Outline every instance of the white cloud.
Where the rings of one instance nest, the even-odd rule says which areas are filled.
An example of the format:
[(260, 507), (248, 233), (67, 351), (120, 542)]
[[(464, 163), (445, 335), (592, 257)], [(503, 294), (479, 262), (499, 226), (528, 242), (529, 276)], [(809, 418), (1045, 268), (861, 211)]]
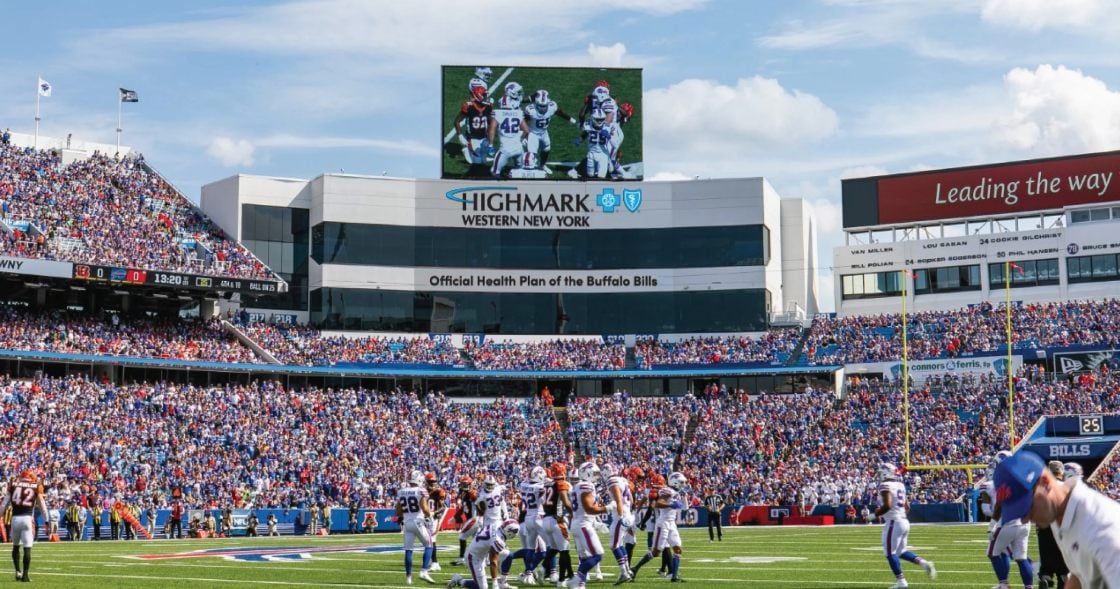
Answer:
[(864, 165), (849, 168), (842, 170), (839, 175), (839, 179), (860, 178), (884, 175), (888, 173), (887, 169), (874, 165)]
[(981, 12), (983, 20), (992, 24), (1036, 31), (1048, 28), (1072, 28), (1079, 29), (1106, 28), (1115, 33), (1117, 23), (1115, 1), (1109, 0), (986, 0)]
[(591, 42), (588, 47), (588, 53), (593, 65), (601, 67), (620, 67), (627, 50), (623, 43), (618, 42), (612, 45), (606, 46), (597, 45)]
[(236, 140), (228, 137), (220, 136), (213, 139), (207, 149), (207, 154), (223, 165), (231, 167), (238, 166), (246, 167), (253, 166), (255, 147), (250, 141), (243, 139)]
[(830, 199), (815, 199), (810, 201), (817, 222), (818, 236), (818, 241), (822, 236), (833, 235), (840, 231), (842, 224), (842, 208), (840, 204)]
[(997, 126), (1000, 140), (1011, 147), (1046, 154), (1055, 154), (1116, 149), (1120, 146), (1120, 92), (1110, 90), (1103, 81), (1084, 74), (1080, 71), (1060, 66), (1041, 65), (1033, 70), (1018, 68), (1012, 70), (1003, 78), (1010, 112), (1001, 118)]
[(408, 155), (429, 158), (435, 158), (439, 156), (439, 150), (427, 142), (421, 142), (413, 140), (397, 140), (370, 138), (330, 136), (309, 136), (286, 134), (277, 134), (260, 138), (253, 141), (256, 146), (264, 148), (285, 149), (339, 149), (348, 148), (367, 149), (400, 155)]
[(740, 80), (733, 86), (723, 85), (711, 80), (687, 79), (671, 86), (646, 92), (644, 97), (646, 121), (647, 145), (671, 146), (678, 158), (684, 151), (695, 155), (717, 155), (732, 158), (751, 152), (769, 151), (817, 142), (834, 134), (839, 126), (835, 112), (814, 95), (784, 88), (775, 80), (756, 76)]

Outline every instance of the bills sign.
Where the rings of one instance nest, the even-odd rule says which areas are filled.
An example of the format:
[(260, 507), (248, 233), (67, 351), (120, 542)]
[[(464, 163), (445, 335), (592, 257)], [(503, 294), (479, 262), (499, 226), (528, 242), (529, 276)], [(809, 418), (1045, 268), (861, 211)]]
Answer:
[(249, 294), (274, 294), (286, 291), (281, 283), (269, 281), (202, 276), (190, 274), (84, 264), (73, 264), (72, 278), (76, 280), (115, 284), (161, 286), (192, 290), (223, 292), (237, 292)]
[(848, 180), (842, 181), (844, 227), (853, 227), (894, 224), (980, 216), (1011, 215), (1032, 211), (1055, 210), (1072, 205), (1104, 203), (1120, 200), (1120, 152), (1106, 152), (1069, 157), (1055, 158)]

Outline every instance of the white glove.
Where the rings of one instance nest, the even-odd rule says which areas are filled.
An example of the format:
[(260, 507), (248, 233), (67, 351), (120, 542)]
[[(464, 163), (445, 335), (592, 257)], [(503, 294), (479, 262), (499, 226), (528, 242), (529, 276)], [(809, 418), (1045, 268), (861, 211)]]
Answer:
[(616, 502), (612, 500), (604, 506), (607, 512), (610, 513), (616, 512), (615, 511), (617, 507), (617, 503)]
[(627, 514), (621, 518), (621, 525), (625, 528), (633, 528), (635, 524), (634, 518), (632, 514)]
[(593, 525), (595, 530), (600, 533), (608, 533), (609, 529), (607, 525), (602, 521), (596, 520)]
[(569, 117), (569, 120), (570, 124), (577, 125), (578, 123), (576, 118), (574, 117)]

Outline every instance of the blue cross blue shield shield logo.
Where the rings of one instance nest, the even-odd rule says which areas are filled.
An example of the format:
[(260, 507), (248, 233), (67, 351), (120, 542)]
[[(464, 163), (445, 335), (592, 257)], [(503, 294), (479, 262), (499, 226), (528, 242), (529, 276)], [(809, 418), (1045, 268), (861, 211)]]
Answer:
[(631, 190), (623, 189), (623, 203), (627, 210), (631, 212), (636, 212), (640, 207), (642, 200), (642, 190), (638, 189)]

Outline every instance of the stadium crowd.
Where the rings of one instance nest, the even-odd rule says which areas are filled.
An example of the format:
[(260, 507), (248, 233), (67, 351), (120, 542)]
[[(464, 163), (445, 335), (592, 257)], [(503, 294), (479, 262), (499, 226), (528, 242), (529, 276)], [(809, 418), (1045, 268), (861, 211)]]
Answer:
[(695, 400), (690, 397), (635, 399), (621, 392), (609, 397), (592, 398), (578, 397), (570, 400), (568, 405), (569, 437), (578, 456), (586, 456), (621, 466), (636, 467), (648, 472), (664, 472), (669, 471), (681, 449), (690, 409)]
[(275, 382), (207, 387), (167, 383), (143, 383), (121, 386), (96, 383), (76, 377), (59, 379), (44, 377), (30, 381), (0, 380), (0, 467), (8, 477), (23, 468), (39, 469), (52, 496), (68, 499), (96, 491), (99, 496), (164, 507), (176, 496), (192, 507), (306, 507), (310, 505), (344, 505), (353, 500), (367, 507), (393, 506), (397, 487), (414, 467), (439, 473), (449, 489), (459, 477), (489, 471), (511, 478), (538, 455), (564, 456), (563, 437), (549, 410), (538, 402), (500, 400), (488, 403), (451, 403), (440, 394), (380, 393), (362, 389), (287, 389)]
[(489, 340), (478, 346), (472, 345), (467, 347), (466, 351), (476, 369), (483, 370), (585, 370), (604, 371), (625, 369), (626, 347), (621, 343), (605, 343), (600, 340), (559, 339), (532, 343), (496, 342)]
[(304, 366), (331, 366), (343, 362), (366, 363), (388, 365), (428, 365), (452, 368), (465, 365), (457, 349), (447, 342), (432, 339), (428, 337), (381, 337), (377, 336), (351, 337), (340, 335), (329, 336), (310, 326), (252, 323), (238, 327), (243, 333), (284, 364)]
[(241, 278), (275, 279), (270, 270), (242, 245), (228, 238), (179, 192), (145, 166), (142, 155), (114, 158), (99, 153), (63, 166), (59, 152), (0, 144), (0, 213), (3, 219), (0, 241), (0, 254), (100, 265), (203, 274)]
[(781, 362), (778, 354), (792, 352), (801, 338), (801, 329), (774, 329), (756, 338), (748, 336), (726, 336), (693, 338), (677, 342), (663, 342), (656, 340), (641, 340), (635, 344), (635, 359), (638, 368), (647, 369), (669, 365), (749, 364), (756, 363), (772, 364)]
[[(1120, 339), (1112, 327), (1120, 321), (1120, 300), (1111, 299), (1103, 301), (1074, 301), (1059, 303), (1032, 303), (1012, 308), (1012, 336), (1017, 350), (1080, 345), (1116, 346)], [(953, 311), (927, 311), (907, 314), (908, 355), (911, 360), (954, 357), (971, 353), (996, 352), (1005, 348), (1007, 328), (1004, 307), (984, 303)], [(897, 360), (902, 357), (901, 317), (898, 313), (819, 319), (815, 321), (804, 348), (813, 364), (829, 365)]]
[(0, 349), (75, 354), (88, 354), (233, 363), (259, 363), (254, 353), (224, 331), (217, 321), (123, 319), (117, 314), (110, 314), (103, 319), (80, 314), (73, 315), (63, 312), (43, 313), (13, 306), (0, 306)]

